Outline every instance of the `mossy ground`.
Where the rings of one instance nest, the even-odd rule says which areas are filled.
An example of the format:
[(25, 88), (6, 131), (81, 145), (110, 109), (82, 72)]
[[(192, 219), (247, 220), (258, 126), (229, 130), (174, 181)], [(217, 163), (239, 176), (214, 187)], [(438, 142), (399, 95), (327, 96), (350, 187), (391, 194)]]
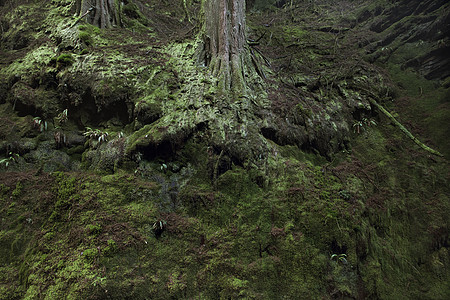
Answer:
[[(267, 8), (260, 0), (248, 14), (249, 37), (261, 43), (253, 48), (253, 57), (266, 77), (256, 92), (230, 102), (218, 96), (214, 80), (203, 67), (194, 64), (197, 40), (191, 37), (199, 30), (195, 13), (198, 2), (137, 1), (124, 7), (125, 27), (103, 30), (81, 23), (75, 26), (68, 1), (54, 1), (43, 8), (30, 0), (1, 17), (14, 23), (2, 37), (5, 41), (24, 40), (21, 50), (2, 45), (0, 87), (6, 94), (0, 98), (0, 125), (1, 149), (19, 154), (19, 158), (8, 166), (0, 165), (0, 299), (127, 299), (236, 299), (449, 299), (449, 179), (447, 160), (424, 153), (383, 117), (375, 112), (365, 97), (385, 95), (384, 105), (397, 114), (399, 119), (427, 142), (426, 136), (447, 156), (449, 151), (445, 141), (448, 86), (427, 80), (395, 64), (409, 59), (409, 51), (399, 51), (387, 64), (388, 72), (365, 61), (354, 39), (359, 35), (370, 40), (366, 27), (352, 29), (361, 15), (354, 15), (354, 11), (376, 11), (381, 2), (369, 7), (362, 2), (342, 2), (340, 6), (324, 1)], [(51, 38), (43, 39), (13, 16), (28, 15), (32, 24), (42, 23)], [(98, 129), (105, 138), (83, 136), (88, 127)], [(33, 116), (49, 122), (47, 131), (35, 127)], [(68, 107), (68, 121), (62, 124), (57, 117)], [(376, 127), (362, 122), (365, 117), (376, 121)]]
[[(388, 298), (395, 293), (399, 296), (440, 298), (447, 295), (443, 278), (448, 277), (445, 228), (449, 211), (447, 179), (440, 173), (445, 166), (436, 163), (429, 165), (428, 158), (419, 152), (415, 153), (415, 161), (399, 160), (406, 143), (396, 139), (392, 128), (380, 128), (357, 137), (353, 155), (339, 162), (315, 165), (293, 147), (285, 146), (272, 166), (268, 183), (262, 185), (259, 174), (235, 166), (217, 177), (215, 183), (202, 172), (191, 174), (189, 183), (179, 185), (168, 201), (173, 201), (168, 207), (162, 189), (170, 182), (176, 186), (176, 174), (183, 174), (184, 166), (175, 173), (162, 168), (138, 176), (124, 172), (102, 176), (90, 173), (60, 173), (36, 175), (32, 172), (2, 175), (2, 233), (3, 295), (8, 299), (22, 296), (32, 299), (42, 295), (49, 297), (63, 295), (77, 299), (87, 295), (91, 298), (101, 298), (107, 295), (118, 299), (129, 296), (137, 299), (200, 296), (204, 298), (237, 297), (272, 299), (280, 296), (315, 298), (328, 293), (357, 297), (362, 295)], [(151, 226), (157, 221), (165, 221), (168, 227), (159, 239), (155, 237)], [(395, 142), (392, 149), (385, 149), (379, 142), (383, 137)], [(346, 262), (330, 260), (333, 254), (346, 254)], [(198, 170), (207, 170), (208, 161), (199, 160)], [(7, 270), (19, 269), (19, 277)], [(208, 154), (197, 152), (200, 157)]]

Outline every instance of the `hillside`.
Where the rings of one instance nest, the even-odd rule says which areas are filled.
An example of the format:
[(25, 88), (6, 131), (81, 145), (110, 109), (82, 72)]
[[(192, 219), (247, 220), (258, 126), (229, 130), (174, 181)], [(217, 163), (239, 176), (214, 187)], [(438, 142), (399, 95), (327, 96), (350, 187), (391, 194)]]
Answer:
[(450, 136), (450, 4), (445, 1), (357, 1), (343, 0), (291, 1), (252, 0), (246, 2), (246, 55), (243, 92), (222, 92), (220, 81), (202, 60), (205, 51), (202, 1), (190, 0), (153, 1), (143, 0), (107, 1), (116, 8), (107, 27), (97, 23), (84, 1), (0, 0), (0, 299), (446, 299), (450, 298), (450, 256), (449, 252)]

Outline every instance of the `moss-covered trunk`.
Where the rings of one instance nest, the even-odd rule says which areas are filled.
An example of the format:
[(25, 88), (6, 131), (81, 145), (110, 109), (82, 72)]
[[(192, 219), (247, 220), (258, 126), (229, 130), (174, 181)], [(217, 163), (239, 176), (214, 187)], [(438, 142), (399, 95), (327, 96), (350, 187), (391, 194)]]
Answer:
[(86, 18), (86, 22), (100, 28), (110, 28), (114, 26), (121, 26), (120, 9), (119, 5), (120, 5), (119, 1), (115, 0), (76, 0), (76, 8), (77, 14)]
[(244, 81), (243, 66), (245, 51), (245, 1), (237, 0), (206, 0), (204, 3), (205, 23), (204, 48), (204, 56), (203, 58), (205, 65), (210, 67), (212, 72), (219, 80), (219, 88), (224, 91), (242, 92), (245, 87)]

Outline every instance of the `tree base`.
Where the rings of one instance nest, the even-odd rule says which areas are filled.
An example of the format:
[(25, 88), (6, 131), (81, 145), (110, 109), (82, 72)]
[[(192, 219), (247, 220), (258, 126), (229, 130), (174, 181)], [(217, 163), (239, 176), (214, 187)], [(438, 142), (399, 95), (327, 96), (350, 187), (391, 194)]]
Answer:
[(96, 0), (92, 1), (84, 0), (76, 0), (76, 14), (84, 18), (87, 23), (96, 26), (100, 28), (109, 28), (117, 26), (121, 26), (120, 7), (120, 3), (116, 0)]

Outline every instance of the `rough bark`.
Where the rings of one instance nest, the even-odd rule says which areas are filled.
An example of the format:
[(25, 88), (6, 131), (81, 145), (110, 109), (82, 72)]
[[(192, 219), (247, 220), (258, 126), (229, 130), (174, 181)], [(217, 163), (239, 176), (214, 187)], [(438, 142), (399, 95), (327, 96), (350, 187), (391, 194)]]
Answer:
[(110, 28), (114, 26), (121, 26), (121, 21), (119, 11), (119, 2), (116, 0), (76, 0), (76, 11), (78, 16), (84, 16), (86, 22), (100, 28)]
[(243, 63), (245, 52), (245, 1), (241, 0), (205, 0), (204, 4), (205, 22), (204, 51), (204, 55), (203, 59), (206, 66), (210, 67), (212, 74), (218, 78), (219, 82), (219, 87), (225, 91), (230, 90), (237, 92), (241, 92), (245, 87), (243, 69)]

